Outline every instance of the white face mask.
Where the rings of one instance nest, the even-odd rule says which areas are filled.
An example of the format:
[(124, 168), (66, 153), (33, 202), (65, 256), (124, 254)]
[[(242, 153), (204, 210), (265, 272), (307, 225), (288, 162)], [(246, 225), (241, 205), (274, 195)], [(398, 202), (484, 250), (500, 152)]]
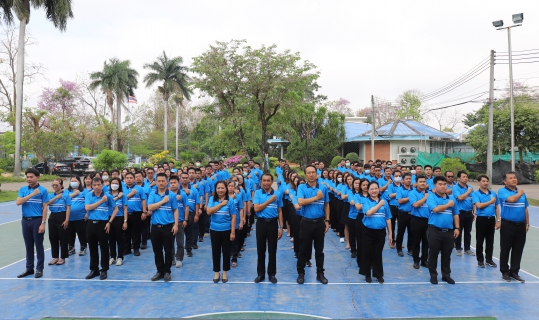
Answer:
[(200, 165), (199, 161), (198, 163), (197, 161), (196, 166), (199, 167)]
[(119, 189), (119, 185), (117, 184), (111, 184), (111, 189), (115, 191)]
[(416, 174), (416, 170), (411, 170), (411, 174), (415, 175)]
[(78, 182), (70, 182), (70, 186), (75, 189), (78, 188), (79, 184)]
[(109, 176), (107, 175), (103, 175), (102, 178), (104, 180), (108, 180), (109, 178)]
[(399, 183), (402, 181), (402, 177), (395, 177), (394, 180), (394, 182)]
[(342, 178), (340, 177), (338, 178), (337, 179), (338, 182), (342, 182)]
[(365, 169), (365, 174), (368, 175), (370, 174), (370, 170), (368, 168), (366, 171)]

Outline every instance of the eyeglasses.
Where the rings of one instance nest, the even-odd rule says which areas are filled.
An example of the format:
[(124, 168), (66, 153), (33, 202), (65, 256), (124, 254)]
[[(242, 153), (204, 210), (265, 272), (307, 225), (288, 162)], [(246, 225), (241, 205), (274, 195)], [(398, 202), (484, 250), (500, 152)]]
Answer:
[(454, 178), (454, 176), (446, 176), (446, 178)]
[(60, 185), (58, 184), (52, 184), (52, 187), (57, 187)]

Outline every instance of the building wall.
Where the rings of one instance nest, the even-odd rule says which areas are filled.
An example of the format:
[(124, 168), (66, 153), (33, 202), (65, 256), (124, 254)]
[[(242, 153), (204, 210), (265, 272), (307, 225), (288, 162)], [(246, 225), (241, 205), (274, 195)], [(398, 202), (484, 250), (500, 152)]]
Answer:
[(391, 158), (391, 151), (390, 145), (392, 144), (388, 141), (375, 141), (374, 148), (374, 159), (371, 155), (371, 146), (370, 142), (367, 142), (363, 143), (364, 157), (363, 159), (366, 161), (371, 160), (375, 161), (374, 160), (378, 159), (383, 160), (394, 160), (392, 159)]

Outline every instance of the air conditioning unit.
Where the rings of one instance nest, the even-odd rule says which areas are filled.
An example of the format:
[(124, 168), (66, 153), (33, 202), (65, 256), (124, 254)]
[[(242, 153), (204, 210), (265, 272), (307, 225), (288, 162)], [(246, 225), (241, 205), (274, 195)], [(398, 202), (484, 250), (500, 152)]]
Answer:
[(408, 154), (409, 152), (409, 147), (401, 146), (399, 146), (398, 149), (398, 154)]
[(402, 165), (407, 165), (405, 166), (413, 165), (417, 163), (417, 155), (407, 154), (400, 154), (402, 155), (398, 155), (398, 163)]

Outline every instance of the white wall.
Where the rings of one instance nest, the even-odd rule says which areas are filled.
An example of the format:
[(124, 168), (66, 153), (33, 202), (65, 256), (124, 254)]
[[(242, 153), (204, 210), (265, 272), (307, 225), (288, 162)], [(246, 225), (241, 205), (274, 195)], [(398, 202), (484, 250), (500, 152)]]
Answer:
[(396, 141), (392, 141), (390, 142), (391, 154), (391, 159), (394, 160), (398, 160), (398, 156), (401, 152), (399, 151), (401, 147), (406, 147), (409, 153), (409, 151), (411, 147), (415, 147), (418, 151), (422, 151), (424, 152), (430, 150), (430, 142), (428, 141), (423, 141), (415, 140), (405, 141), (400, 140)]

